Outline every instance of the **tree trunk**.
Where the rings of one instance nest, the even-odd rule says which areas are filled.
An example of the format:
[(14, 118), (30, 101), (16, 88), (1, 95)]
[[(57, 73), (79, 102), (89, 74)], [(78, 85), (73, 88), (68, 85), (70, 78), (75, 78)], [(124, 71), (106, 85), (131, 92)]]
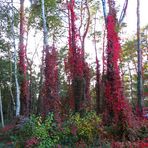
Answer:
[(46, 79), (45, 73), (45, 69), (48, 68), (46, 63), (45, 62), (46, 59), (48, 55), (49, 51), (48, 39), (47, 24), (45, 12), (45, 1), (43, 0), (41, 0), (42, 12), (43, 28), (43, 48), (42, 61), (41, 72), (40, 87), (41, 91), (40, 89), (40, 96), (39, 100), (40, 98), (39, 102), (41, 102), (41, 106), (39, 107), (40, 111), (46, 115), (49, 111), (49, 98), (50, 100), (49, 96), (51, 95), (47, 96), (47, 93), (51, 94), (50, 93), (51, 91), (49, 90), (51, 89), (46, 87), (50, 87), (45, 85), (46, 82), (45, 82), (47, 78)]
[(107, 17), (107, 47), (106, 51), (107, 61), (107, 68), (105, 86), (105, 104), (104, 123), (107, 125), (115, 125), (116, 127), (115, 129), (119, 130), (121, 134), (119, 136), (120, 140), (121, 139), (126, 135), (122, 134), (124, 133), (125, 122), (127, 126), (131, 126), (132, 124), (131, 116), (132, 117), (133, 116), (132, 113), (132, 109), (126, 100), (123, 94), (123, 90), (120, 72), (119, 66), (119, 62), (121, 50), (118, 34), (116, 27), (117, 23), (116, 14), (115, 4), (114, 0), (109, 0), (109, 13)]
[(143, 91), (142, 76), (142, 53), (140, 45), (141, 46), (140, 28), (140, 0), (137, 0), (137, 46), (138, 62), (138, 71), (137, 76), (138, 74), (137, 81), (137, 92), (138, 102), (137, 107), (138, 105), (138, 111), (140, 115), (142, 115), (143, 105)]
[[(81, 44), (82, 48), (79, 48), (77, 45), (78, 43), (78, 35), (80, 38), (80, 33), (79, 35), (78, 30), (76, 27), (76, 15), (74, 9), (75, 5), (75, 1), (74, 0), (70, 0), (69, 2), (67, 1), (68, 6), (69, 32), (69, 46), (68, 63), (69, 67), (68, 68), (70, 75), (70, 80), (72, 81), (71, 88), (71, 92), (70, 90), (71, 96), (70, 95), (71, 101), (70, 99), (71, 108), (76, 112), (82, 111), (83, 109), (84, 101), (86, 96), (87, 88), (87, 78), (86, 80), (87, 75), (85, 74), (84, 76), (84, 71), (87, 70), (87, 63), (84, 62), (84, 50), (84, 42), (88, 29), (89, 25), (88, 23), (85, 32), (83, 36), (83, 40), (82, 40)], [(84, 68), (85, 66), (85, 70)], [(80, 28), (79, 29), (80, 31)]]
[(4, 127), (4, 123), (3, 112), (2, 104), (1, 93), (1, 87), (0, 89), (0, 109), (1, 119), (2, 127)]
[[(9, 81), (10, 81), (10, 84), (8, 84), (8, 87), (10, 92), (11, 100), (12, 102), (10, 106), (13, 105), (12, 107), (13, 108), (13, 112), (11, 112), (11, 115), (13, 115), (16, 110), (15, 99), (14, 99), (13, 91), (12, 91), (12, 85), (13, 83), (12, 83), (12, 62), (11, 62), (11, 58), (12, 58), (10, 53), (10, 49), (8, 54), (9, 54)], [(10, 107), (11, 108), (11, 107)], [(12, 117), (12, 116), (11, 116)]]
[(96, 57), (96, 87), (95, 85), (96, 89), (96, 110), (97, 114), (101, 113), (101, 106), (102, 105), (101, 102), (102, 104), (101, 99), (100, 93), (101, 95), (100, 90), (100, 83), (101, 85), (100, 80), (100, 67), (99, 63), (97, 50), (96, 41), (96, 17), (95, 17), (94, 32), (94, 45)]
[(48, 45), (48, 38), (47, 25), (45, 13), (45, 7), (44, 0), (42, 0), (42, 12), (43, 26), (43, 34), (44, 38), (42, 39), (44, 39), (43, 44), (44, 42), (44, 51)]
[(13, 0), (11, 0), (12, 6), (12, 25), (11, 29), (13, 41), (14, 55), (14, 74), (15, 78), (16, 92), (16, 116), (19, 116), (20, 114), (20, 89), (18, 81), (18, 77), (17, 72), (18, 74), (17, 67), (17, 53), (15, 41), (15, 37), (14, 26), (14, 15), (13, 4)]
[(39, 108), (41, 112), (46, 114), (48, 111), (48, 106), (49, 106), (47, 102), (47, 104), (45, 103), (46, 99), (50, 99), (48, 98), (46, 98), (46, 90), (45, 90), (46, 88), (44, 87), (45, 77), (44, 71), (45, 67), (44, 65), (45, 63), (45, 57), (47, 56), (46, 54), (48, 51), (48, 38), (47, 25), (45, 13), (45, 1), (43, 0), (41, 0), (42, 12), (43, 28), (43, 49), (42, 53), (43, 51), (42, 58), (41, 72), (40, 87), (40, 96), (39, 100), (40, 98), (39, 102), (41, 103)]
[(22, 115), (24, 115), (28, 116), (29, 112), (29, 106), (28, 87), (27, 81), (26, 77), (27, 75), (26, 56), (26, 48), (24, 43), (25, 29), (25, 23), (24, 6), (24, 0), (20, 0), (20, 36), (19, 40), (20, 38), (19, 49), (20, 49), (19, 52), (19, 69), (21, 77), (20, 80), (20, 86), (21, 84), (20, 88), (21, 92), (20, 94), (21, 106), (21, 111)]

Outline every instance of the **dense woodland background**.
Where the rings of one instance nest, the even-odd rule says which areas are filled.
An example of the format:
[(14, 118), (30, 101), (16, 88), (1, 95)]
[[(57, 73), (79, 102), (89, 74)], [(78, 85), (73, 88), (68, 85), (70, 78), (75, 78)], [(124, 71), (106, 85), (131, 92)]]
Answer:
[(2, 136), (11, 141), (11, 146), (48, 148), (53, 147), (95, 147), (99, 146), (120, 148), (134, 146), (144, 148), (148, 134), (147, 112), (148, 100), (148, 25), (140, 29), (140, 2), (137, 0), (137, 33), (130, 38), (122, 39), (126, 23), (124, 19), (128, 5), (128, 0), (125, 0), (123, 7), (118, 7), (115, 0), (108, 0), (108, 3), (103, 0), (83, 0), (79, 1), (75, 0), (66, 1), (46, 0), (31, 0), (30, 2), (26, 0), (15, 1), (11, 0), (2, 0), (0, 3), (0, 91), (0, 102), (2, 130)]

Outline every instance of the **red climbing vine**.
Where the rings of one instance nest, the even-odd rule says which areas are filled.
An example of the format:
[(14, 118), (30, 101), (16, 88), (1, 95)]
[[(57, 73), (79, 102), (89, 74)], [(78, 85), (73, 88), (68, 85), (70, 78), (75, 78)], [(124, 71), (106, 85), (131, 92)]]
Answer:
[(98, 115), (101, 111), (101, 103), (100, 105), (101, 101), (100, 94), (101, 93), (100, 90), (100, 83), (101, 85), (100, 80), (100, 67), (98, 58), (97, 53), (96, 51), (96, 110)]
[(69, 22), (69, 36), (68, 40), (69, 48), (67, 60), (65, 63), (65, 67), (68, 78), (70, 82), (71, 87), (70, 90), (70, 100), (71, 108), (75, 110), (75, 111), (79, 111), (84, 108), (85, 104), (84, 102), (87, 102), (90, 98), (90, 94), (89, 90), (90, 84), (90, 72), (88, 65), (84, 60), (84, 49), (79, 45), (78, 44), (80, 41), (80, 36), (78, 32), (79, 32), (76, 26), (76, 15), (74, 10), (75, 6), (75, 1), (73, 0), (69, 1), (71, 2), (67, 2), (68, 6), (68, 12), (69, 18), (68, 16)]
[(105, 94), (105, 100), (106, 106), (105, 119), (106, 124), (114, 125), (116, 126), (116, 130), (118, 130), (121, 132), (121, 136), (123, 136), (123, 134), (126, 130), (127, 127), (132, 127), (132, 123), (133, 117), (132, 110), (131, 108), (125, 99), (123, 95), (123, 89), (121, 83), (119, 67), (119, 63), (120, 51), (121, 49), (118, 34), (117, 32), (116, 15), (114, 7), (114, 1), (112, 0), (111, 2), (109, 1), (110, 12), (109, 13), (107, 17), (107, 48), (106, 52), (107, 56), (107, 70), (106, 75)]
[(69, 79), (72, 87), (70, 91), (70, 100), (71, 108), (72, 108), (77, 111), (79, 110), (80, 106), (79, 99), (83, 98), (82, 97), (82, 91), (83, 91), (81, 86), (84, 84), (82, 84), (83, 72), (83, 50), (77, 45), (79, 37), (79, 35), (75, 24), (76, 18), (75, 11), (74, 13), (75, 1), (73, 0), (69, 1), (71, 2), (67, 2), (68, 6), (68, 10), (69, 18), (68, 16), (69, 22), (69, 37), (68, 41), (69, 47), (68, 56), (66, 64), (66, 71)]
[(24, 1), (22, 1), (20, 5), (20, 37), (19, 50), (20, 48), (19, 53), (19, 69), (21, 77), (20, 84), (20, 90), (21, 94), (20, 92), (21, 108), (21, 114), (26, 115), (30, 114), (29, 113), (29, 108), (28, 87), (27, 76), (27, 72), (26, 68), (27, 70), (26, 59), (26, 48), (24, 44), (25, 27), (25, 23), (24, 6)]
[(52, 47), (47, 46), (46, 48), (45, 55), (45, 69), (44, 67), (45, 80), (43, 90), (43, 112), (44, 114), (48, 114), (49, 112), (53, 112), (58, 111), (59, 96), (58, 95), (58, 73), (57, 56), (57, 52), (54, 46)]
[(69, 38), (68, 42), (69, 44), (68, 61), (70, 65), (69, 66), (69, 73), (70, 79), (73, 79), (75, 77), (82, 77), (83, 75), (83, 51), (78, 45), (79, 35), (75, 24), (76, 18), (75, 11), (74, 13), (75, 1), (73, 0), (71, 0), (68, 4), (69, 18), (68, 16), (69, 20)]

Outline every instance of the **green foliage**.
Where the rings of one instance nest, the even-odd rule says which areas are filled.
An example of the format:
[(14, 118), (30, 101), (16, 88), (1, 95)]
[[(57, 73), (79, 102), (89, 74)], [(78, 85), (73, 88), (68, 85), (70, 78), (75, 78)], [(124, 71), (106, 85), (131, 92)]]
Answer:
[[(0, 1), (0, 28), (1, 32), (0, 37), (3, 36), (6, 40), (6, 38), (10, 40), (12, 36), (11, 28), (12, 26), (12, 8), (13, 10), (13, 15), (14, 19), (13, 21), (15, 29), (15, 31), (17, 30), (19, 22), (19, 13), (17, 9), (16, 10), (15, 6), (12, 6), (11, 3), (9, 3), (5, 1)], [(0, 45), (1, 47), (1, 42)]]
[(8, 81), (9, 83), (9, 76), (10, 78), (9, 73), (9, 63), (10, 65), (9, 61), (5, 60), (1, 60), (0, 58), (0, 67), (2, 67), (0, 73), (0, 85), (4, 86), (5, 84), (6, 86)]
[(138, 137), (139, 135), (140, 139), (147, 138), (148, 136), (148, 120), (147, 119), (142, 121), (141, 122), (141, 126), (139, 130)]
[(139, 127), (138, 123), (134, 128), (129, 127), (125, 132), (127, 131), (129, 133), (125, 133), (125, 137), (123, 139), (119, 139), (120, 131), (113, 126), (109, 126), (105, 127), (101, 125), (101, 118), (97, 116), (95, 112), (89, 112), (82, 114), (78, 113), (72, 114), (72, 113), (68, 115), (66, 119), (64, 119), (64, 122), (60, 123), (62, 125), (58, 126), (58, 125), (54, 118), (54, 114), (50, 113), (47, 117), (43, 118), (39, 116), (32, 115), (29, 120), (19, 131), (16, 135), (11, 136), (12, 140), (15, 144), (15, 146), (22, 147), (29, 145), (29, 148), (41, 148), (56, 147), (59, 145), (63, 147), (69, 147), (73, 148), (78, 147), (97, 147), (101, 146), (103, 148), (108, 148), (111, 146), (110, 143), (112, 141), (125, 141), (125, 142), (129, 140), (132, 141), (136, 141), (140, 139), (142, 139), (148, 136), (148, 124), (146, 120), (145, 119)]
[(41, 117), (39, 117), (35, 118), (35, 122), (36, 124), (34, 125), (33, 136), (37, 137), (40, 141), (39, 146), (39, 148), (43, 148), (46, 147), (51, 146), (51, 147), (56, 145), (58, 142), (59, 138), (56, 132), (57, 128), (56, 130), (57, 126), (56, 123), (54, 121), (54, 116), (51, 112), (51, 114), (49, 114), (45, 120), (42, 120)]
[(87, 143), (93, 143), (94, 138), (98, 136), (99, 132), (98, 134), (98, 129), (100, 122), (101, 124), (101, 119), (97, 116), (95, 112), (87, 112), (89, 113), (85, 113), (82, 117), (79, 113), (77, 113), (73, 115), (71, 114), (68, 120), (67, 122), (66, 120), (65, 132), (67, 135), (71, 133), (73, 134), (71, 135), (75, 135), (75, 141), (82, 139)]
[(32, 135), (32, 129), (33, 131), (32, 127), (34, 126), (31, 125), (31, 121), (28, 121), (23, 127), (18, 130), (20, 131), (15, 132), (17, 133), (13, 135), (12, 134), (11, 139), (16, 147), (18, 146), (19, 147), (23, 147), (25, 143), (25, 140), (26, 142), (28, 138), (29, 139)]
[[(57, 5), (55, 0), (45, 0), (45, 10), (47, 25), (49, 33), (54, 30), (54, 32), (56, 31), (59, 26), (61, 26), (61, 21), (59, 15), (57, 11)], [(36, 4), (34, 4), (31, 6), (29, 18), (29, 26), (31, 26), (37, 29), (41, 30), (42, 28), (43, 23), (42, 22), (42, 13), (41, 0), (40, 1), (40, 2)]]
[[(0, 60), (0, 86), (2, 94), (3, 111), (3, 112), (7, 113), (5, 114), (4, 115), (4, 119), (7, 119), (5, 118), (6, 116), (8, 120), (9, 118), (10, 120), (13, 114), (13, 109), (10, 104), (12, 103), (10, 91), (10, 87), (11, 85), (12, 93), (13, 93), (15, 88), (14, 81), (14, 76), (12, 71), (11, 70), (12, 67), (13, 69), (14, 63), (5, 58), (2, 57)], [(3, 54), (2, 52), (1, 54)]]
[(40, 148), (53, 147), (57, 146), (59, 144), (65, 146), (73, 147), (73, 146), (78, 144), (80, 142), (84, 143), (88, 145), (93, 145), (95, 140), (96, 141), (98, 142), (99, 132), (99, 126), (101, 122), (101, 118), (97, 116), (95, 112), (88, 112), (90, 113), (86, 113), (82, 116), (81, 117), (79, 113), (74, 114), (70, 114), (68, 118), (65, 122), (61, 123), (61, 127), (57, 126), (57, 124), (54, 118), (54, 113), (50, 113), (44, 120), (41, 116), (36, 116), (32, 115), (29, 120), (19, 131), (16, 135), (12, 137), (12, 139), (16, 144), (21, 146), (26, 144), (26, 141), (28, 141), (34, 137), (38, 140), (38, 144), (35, 146)]
[[(5, 58), (5, 55), (6, 55), (5, 52), (8, 52), (10, 49), (11, 48), (9, 42), (5, 40), (2, 36), (1, 34), (0, 36), (0, 49), (3, 54), (3, 55), (0, 57)], [(9, 55), (6, 56), (7, 58), (8, 56)]]
[[(121, 57), (122, 61), (121, 60), (122, 73), (124, 73), (123, 77), (124, 83), (125, 93), (127, 98), (129, 98), (132, 102), (134, 108), (136, 108), (137, 100), (137, 46), (136, 35), (131, 38), (132, 39), (126, 40), (126, 41), (123, 45)], [(142, 29), (141, 30), (141, 41), (142, 59), (142, 66), (143, 84), (143, 88), (144, 98), (147, 99), (147, 92), (146, 88), (147, 84), (147, 76), (146, 78), (147, 72), (147, 52), (146, 54), (147, 48), (147, 33), (148, 29), (147, 26)]]
[(13, 141), (15, 141), (15, 143), (21, 145), (25, 145), (25, 142), (33, 137), (34, 137), (39, 140), (38, 147), (41, 148), (46, 148), (50, 146), (51, 147), (56, 146), (58, 144), (59, 138), (57, 130), (57, 125), (54, 120), (54, 116), (53, 113), (51, 113), (45, 118), (47, 119), (43, 119), (41, 116), (37, 116), (37, 117), (34, 115), (31, 116), (29, 121), (23, 126), (16, 135), (12, 137)]

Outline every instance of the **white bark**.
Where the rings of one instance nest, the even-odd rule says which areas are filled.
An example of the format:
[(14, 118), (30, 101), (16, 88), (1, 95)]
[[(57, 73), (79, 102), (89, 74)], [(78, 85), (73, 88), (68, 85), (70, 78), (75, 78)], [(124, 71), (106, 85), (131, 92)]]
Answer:
[(45, 7), (44, 0), (42, 0), (42, 12), (43, 26), (43, 30), (44, 40), (44, 44), (45, 50), (47, 45), (48, 47), (48, 38), (47, 25), (45, 13)]
[(38, 112), (42, 111), (41, 110), (42, 95), (41, 93), (43, 88), (44, 74), (44, 64), (45, 54), (45, 50), (49, 49), (47, 48), (48, 44), (48, 36), (47, 27), (46, 23), (47, 24), (46, 20), (45, 11), (45, 7), (44, 0), (41, 0), (42, 12), (43, 27), (43, 46), (42, 57), (41, 70), (40, 68), (41, 73), (40, 82), (39, 81), (40, 89), (38, 100)]
[(128, 66), (129, 74), (130, 88), (130, 97), (133, 101), (133, 80), (130, 66), (129, 62), (128, 61)]
[(2, 104), (1, 93), (1, 88), (0, 90), (0, 109), (1, 119), (2, 127), (4, 127), (4, 123), (3, 112)]
[(13, 41), (14, 55), (14, 72), (15, 78), (16, 92), (16, 116), (19, 116), (20, 114), (20, 89), (18, 81), (17, 68), (17, 53), (15, 41), (15, 37), (14, 26), (14, 17), (13, 4), (13, 0), (11, 0), (12, 6), (12, 25), (11, 29)]
[[(9, 88), (12, 101), (14, 110), (15, 111), (16, 110), (15, 106), (16, 108), (14, 96), (12, 90), (12, 65), (11, 61), (12, 57), (11, 58), (10, 49), (9, 51), (9, 62), (10, 60), (9, 66), (10, 78), (9, 77), (10, 81), (10, 85), (9, 83), (8, 86)], [(11, 20), (11, 17), (10, 18)], [(11, 38), (10, 37), (10, 39), (11, 39)]]

